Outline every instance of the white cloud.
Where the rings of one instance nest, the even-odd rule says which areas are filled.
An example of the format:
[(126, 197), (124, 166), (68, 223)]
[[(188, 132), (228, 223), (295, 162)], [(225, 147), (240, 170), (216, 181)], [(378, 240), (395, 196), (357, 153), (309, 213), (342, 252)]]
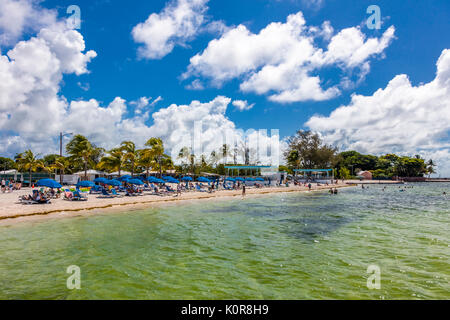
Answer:
[(245, 100), (236, 100), (232, 102), (232, 105), (236, 107), (239, 111), (244, 111), (249, 110), (253, 108), (255, 104), (247, 104), (249, 103)]
[(152, 13), (145, 22), (139, 24), (133, 28), (132, 34), (135, 41), (144, 45), (139, 48), (139, 56), (150, 59), (161, 59), (172, 51), (176, 45), (185, 46), (187, 42), (191, 40), (195, 37), (205, 20), (204, 15), (207, 9), (206, 5), (209, 0), (178, 0), (168, 3), (161, 13)]
[(191, 90), (202, 90), (204, 89), (204, 85), (203, 84), (199, 79), (195, 79), (189, 84), (185, 86), (186, 89)]
[(392, 79), (384, 89), (378, 89), (372, 96), (353, 95), (349, 105), (340, 107), (333, 111), (328, 117), (316, 116), (310, 118), (306, 125), (313, 130), (321, 132), (328, 143), (339, 145), (343, 150), (352, 149), (365, 153), (375, 153), (379, 154), (393, 152), (410, 155), (419, 154), (437, 161), (439, 165), (439, 174), (450, 176), (450, 141), (450, 50), (446, 49), (442, 53), (437, 63), (437, 69), (436, 78), (429, 83), (413, 86), (406, 75), (399, 75)]
[(56, 21), (56, 11), (43, 8), (38, 5), (40, 1), (34, 0), (0, 0), (0, 45), (11, 45), (21, 38), (24, 32), (31, 31), (37, 31), (44, 27), (54, 24)]
[(163, 101), (163, 98), (160, 96), (159, 96), (153, 100), (150, 104), (152, 106), (156, 105), (158, 102)]
[[(223, 83), (236, 78), (241, 79), (240, 89), (244, 92), (254, 92), (258, 94), (267, 94), (271, 100), (279, 102), (292, 102), (310, 100), (320, 101), (330, 99), (340, 94), (339, 84), (324, 89), (320, 78), (317, 74), (321, 69), (338, 66), (343, 73), (357, 73), (361, 79), (370, 69), (369, 59), (382, 53), (394, 37), (394, 27), (390, 27), (380, 38), (373, 38), (367, 39), (358, 27), (347, 28), (332, 36), (334, 31), (329, 22), (324, 22), (321, 27), (308, 27), (301, 12), (289, 15), (285, 23), (272, 22), (256, 34), (248, 30), (246, 26), (240, 25), (227, 31), (218, 39), (212, 40), (204, 51), (192, 57), (187, 70), (182, 76), (183, 79), (194, 77), (202, 77), (211, 80), (211, 85), (220, 87)], [(318, 47), (315, 42), (319, 38), (329, 42), (326, 50)]]

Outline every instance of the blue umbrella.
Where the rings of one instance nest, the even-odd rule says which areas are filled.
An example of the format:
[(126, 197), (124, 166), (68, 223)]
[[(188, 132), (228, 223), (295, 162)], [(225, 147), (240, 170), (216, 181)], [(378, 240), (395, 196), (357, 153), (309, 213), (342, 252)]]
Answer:
[(133, 178), (129, 175), (125, 175), (123, 176), (118, 178), (117, 180), (122, 181), (130, 179), (131, 179)]
[(235, 180), (238, 181), (242, 181), (243, 183), (244, 179), (241, 177), (236, 177)]
[(227, 181), (235, 182), (236, 180), (230, 177), (229, 177), (224, 180)]
[(156, 177), (152, 176), (151, 176), (147, 178), (147, 181), (151, 183), (155, 183), (158, 179)]
[(41, 187), (57, 188), (61, 188), (62, 187), (61, 184), (60, 184), (54, 180), (50, 179), (42, 179), (37, 182), (36, 186)]
[(156, 178), (154, 182), (155, 183), (165, 183), (167, 182), (161, 179)]
[(245, 181), (254, 181), (256, 180), (250, 177), (248, 178), (246, 178)]
[(174, 178), (169, 176), (166, 176), (162, 178), (164, 179), (164, 180), (171, 183), (179, 183), (179, 181), (178, 180)]
[(186, 181), (193, 181), (192, 177), (188, 176), (183, 177), (181, 180)]
[(263, 181), (266, 181), (262, 178), (259, 177), (254, 179), (257, 181), (265, 182)]
[(200, 182), (210, 183), (212, 181), (210, 180), (209, 179), (204, 177), (201, 177), (196, 180)]
[(120, 186), (123, 184), (120, 181), (116, 180), (112, 179), (114, 180), (109, 180), (105, 183), (106, 185), (115, 186)]
[(138, 185), (142, 185), (144, 184), (141, 180), (137, 179), (129, 179), (131, 180), (127, 180), (126, 182), (132, 184)]
[(97, 183), (103, 183), (103, 184), (107, 182), (109, 180), (103, 177), (101, 177), (99, 178), (94, 179), (94, 182)]
[(76, 186), (79, 187), (93, 187), (96, 185), (93, 182), (89, 181), (82, 181), (78, 182)]

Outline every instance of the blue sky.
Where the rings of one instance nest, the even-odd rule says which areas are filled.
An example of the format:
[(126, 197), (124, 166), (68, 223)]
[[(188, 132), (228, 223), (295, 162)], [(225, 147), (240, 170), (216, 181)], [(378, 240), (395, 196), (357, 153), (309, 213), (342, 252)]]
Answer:
[[(444, 48), (450, 44), (450, 33), (443, 32), (449, 28), (450, 14), (450, 1), (433, 1), (429, 3), (406, 1), (378, 1), (384, 23), (381, 30), (370, 30), (363, 28), (368, 36), (378, 35), (390, 25), (396, 25), (396, 38), (385, 52), (386, 58), (373, 60), (371, 70), (362, 84), (353, 90), (343, 92), (342, 96), (328, 101), (285, 104), (273, 103), (262, 96), (241, 93), (237, 82), (232, 82), (219, 89), (210, 88), (200, 91), (187, 90), (179, 79), (194, 54), (203, 50), (214, 35), (206, 34), (189, 43), (190, 48), (176, 47), (173, 52), (160, 60), (149, 60), (138, 59), (136, 51), (138, 46), (131, 37), (131, 30), (138, 23), (144, 21), (151, 12), (161, 12), (167, 1), (76, 1), (81, 9), (82, 19), (81, 30), (86, 42), (86, 47), (95, 51), (100, 55), (88, 66), (91, 73), (80, 77), (72, 76), (66, 77), (62, 92), (69, 99), (89, 98), (93, 97), (106, 103), (119, 96), (127, 100), (135, 100), (142, 96), (163, 97), (165, 101), (157, 106), (164, 107), (170, 103), (185, 104), (192, 100), (209, 101), (219, 94), (255, 103), (255, 107), (247, 112), (237, 112), (230, 108), (227, 114), (239, 127), (264, 128), (279, 128), (282, 136), (294, 134), (314, 113), (327, 114), (339, 106), (348, 103), (352, 93), (369, 94), (388, 83), (395, 75), (404, 73), (409, 75), (413, 84), (433, 80), (436, 71), (435, 63)], [(245, 24), (255, 33), (273, 21), (283, 22), (289, 14), (302, 11), (309, 25), (319, 25), (328, 19), (336, 30), (362, 24), (370, 16), (365, 11), (374, 1), (327, 1), (319, 8), (309, 6), (301, 1), (270, 1), (264, 0), (242, 1), (212, 1), (209, 5), (208, 15), (215, 19), (223, 20), (229, 25)], [(59, 8), (60, 15), (64, 17), (66, 8), (75, 2), (71, 1), (47, 1), (42, 4), (49, 8)], [(80, 82), (89, 84), (89, 91), (85, 92), (76, 84)]]
[[(144, 110), (149, 116), (143, 120), (147, 127), (154, 126), (152, 114), (171, 105), (190, 105), (194, 99), (206, 104), (219, 96), (231, 98), (224, 117), (238, 128), (247, 129), (275, 128), (280, 130), (281, 138), (294, 134), (296, 130), (310, 128), (322, 132), (327, 141), (338, 143), (341, 149), (357, 149), (362, 152), (384, 153), (395, 152), (408, 154), (419, 153), (430, 158), (438, 151), (437, 157), (441, 162), (442, 172), (450, 173), (450, 167), (445, 160), (449, 152), (448, 135), (450, 127), (443, 124), (438, 132), (431, 132), (425, 137), (419, 137), (405, 146), (396, 141), (380, 145), (363, 141), (365, 136), (373, 136), (376, 130), (387, 130), (381, 125), (364, 133), (364, 123), (343, 135), (341, 128), (329, 124), (349, 120), (330, 117), (330, 113), (342, 106), (358, 108), (358, 102), (351, 101), (354, 94), (372, 98), (379, 89), (386, 89), (391, 80), (402, 74), (407, 75), (411, 86), (417, 88), (436, 79), (437, 61), (450, 45), (450, 1), (405, 1), (287, 0), (209, 1), (203, 0), (201, 14), (203, 21), (190, 37), (178, 41), (172, 51), (157, 59), (142, 56), (138, 49), (146, 45), (133, 37), (133, 29), (148, 18), (151, 13), (159, 14), (171, 4), (176, 7), (177, 1), (156, 0), (150, 1), (110, 1), (106, 0), (74, 1), (43, 1), (19, 0), (32, 3), (34, 10), (40, 12), (46, 8), (57, 12), (55, 20), (62, 21), (69, 16), (65, 11), (69, 5), (78, 5), (81, 10), (81, 29), (75, 30), (82, 35), (87, 49), (95, 51), (97, 56), (86, 63), (86, 72), (62, 72), (57, 97), (70, 114), (72, 102), (96, 100), (99, 108), (108, 108), (117, 96), (126, 101), (121, 120), (134, 117), (135, 102), (142, 97), (152, 97)], [(343, 58), (332, 63), (322, 63), (319, 68), (307, 69), (308, 76), (320, 78), (319, 89), (338, 88), (340, 94), (333, 94), (325, 98), (300, 98), (293, 102), (277, 101), (269, 97), (277, 91), (273, 86), (263, 93), (258, 93), (255, 85), (249, 90), (242, 90), (242, 84), (270, 62), (265, 61), (258, 67), (228, 79), (219, 86), (211, 83), (215, 80), (211, 74), (192, 74), (184, 81), (181, 77), (188, 69), (192, 57), (204, 53), (211, 41), (225, 38), (226, 33), (240, 25), (245, 26), (248, 32), (257, 35), (272, 22), (286, 23), (288, 15), (303, 14), (306, 27), (321, 27), (326, 20), (334, 28), (328, 39), (317, 36), (313, 38), (316, 48), (325, 51), (332, 38), (344, 30), (352, 28), (359, 30), (365, 42), (370, 38), (381, 40), (391, 25), (396, 31), (384, 47), (361, 60), (356, 67), (348, 67), (348, 61)], [(9, 141), (3, 153), (17, 152), (11, 139), (21, 139), (19, 146), (35, 146), (44, 153), (44, 148), (26, 134), (5, 125), (4, 129), (0, 128), (0, 137)], [(0, 43), (1, 52), (4, 56), (21, 41), (28, 41), (40, 33), (40, 28), (26, 27), (13, 40)], [(365, 10), (374, 3), (381, 8), (382, 26), (380, 30), (368, 29), (364, 23), (369, 16)], [(388, 122), (394, 112), (399, 120), (417, 122), (415, 118), (408, 118), (395, 111), (395, 105), (384, 113), (385, 119), (377, 119), (378, 123)], [(241, 111), (231, 105), (234, 100), (242, 100), (253, 106), (250, 110)], [(227, 29), (220, 31), (205, 30), (210, 23), (219, 21)], [(203, 84), (202, 90), (192, 90), (185, 87), (196, 79)], [(431, 126), (434, 121), (428, 118), (419, 128)], [(349, 88), (342, 85), (346, 76), (351, 80)], [(401, 135), (398, 131), (386, 132), (387, 137)], [(361, 69), (365, 62), (370, 66), (364, 75)], [(163, 99), (152, 106), (151, 101), (158, 97)], [(2, 28), (0, 15), (0, 32), (8, 32), (7, 27)], [(442, 105), (433, 105), (430, 109), (441, 110)], [(433, 139), (433, 143), (422, 143), (424, 138)], [(431, 95), (436, 101), (442, 96)], [(407, 105), (408, 101), (400, 101), (400, 105)], [(391, 101), (380, 100), (390, 106)], [(371, 113), (361, 107), (360, 112)], [(93, 139), (100, 137), (93, 132)], [(0, 0), (7, 3), (16, 0)]]

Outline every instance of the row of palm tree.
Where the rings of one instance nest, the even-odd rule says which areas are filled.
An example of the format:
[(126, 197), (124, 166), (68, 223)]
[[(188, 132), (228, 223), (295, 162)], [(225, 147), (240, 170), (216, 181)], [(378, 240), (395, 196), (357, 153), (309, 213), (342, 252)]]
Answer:
[(82, 135), (75, 135), (66, 145), (66, 157), (58, 155), (48, 155), (41, 160), (30, 149), (15, 157), (17, 168), (23, 172), (28, 172), (31, 181), (32, 172), (43, 171), (50, 173), (59, 173), (61, 181), (63, 175), (80, 171), (84, 171), (84, 177), (87, 178), (88, 169), (94, 169), (109, 172), (117, 172), (119, 176), (126, 170), (133, 176), (144, 173), (148, 177), (151, 171), (158, 171), (160, 178), (164, 171), (175, 169), (180, 173), (198, 174), (202, 172), (225, 174), (224, 164), (219, 165), (220, 160), (224, 163), (231, 156), (235, 165), (239, 156), (249, 160), (249, 149), (234, 147), (224, 144), (219, 150), (211, 152), (209, 156), (203, 155), (196, 157), (190, 148), (184, 147), (179, 151), (177, 159), (181, 161), (181, 166), (175, 166), (170, 156), (165, 153), (163, 141), (159, 138), (151, 137), (144, 145), (143, 149), (138, 149), (133, 141), (124, 141), (117, 147), (107, 150), (98, 147)]
[(47, 163), (43, 159), (39, 159), (30, 149), (15, 156), (15, 160), (18, 171), (29, 173), (29, 182), (32, 178), (32, 172), (43, 171), (50, 173), (58, 171), (62, 181), (62, 175), (80, 170), (84, 171), (85, 179), (89, 169), (96, 169), (110, 172), (117, 171), (120, 176), (123, 170), (129, 170), (132, 176), (143, 171), (148, 176), (151, 170), (158, 170), (161, 177), (163, 171), (170, 170), (174, 168), (172, 160), (165, 152), (163, 143), (160, 138), (150, 138), (145, 144), (144, 149), (137, 149), (135, 143), (131, 141), (125, 141), (121, 143), (119, 147), (108, 150), (98, 147), (93, 144), (85, 137), (81, 135), (75, 135), (66, 146), (67, 157), (59, 156), (52, 157), (51, 163)]

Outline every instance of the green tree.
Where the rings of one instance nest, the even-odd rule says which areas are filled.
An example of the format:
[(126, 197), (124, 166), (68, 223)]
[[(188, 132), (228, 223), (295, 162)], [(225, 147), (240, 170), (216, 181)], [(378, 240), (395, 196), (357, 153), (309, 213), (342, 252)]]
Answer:
[(301, 168), (305, 169), (326, 168), (333, 166), (336, 162), (336, 156), (337, 148), (324, 144), (319, 135), (310, 131), (299, 130), (296, 134), (288, 139), (288, 147), (284, 154), (286, 160), (289, 167), (298, 169)]
[(37, 159), (36, 157), (31, 150), (28, 150), (24, 152), (19, 154), (18, 154), (16, 158), (16, 162), (20, 171), (28, 172), (29, 174), (29, 182), (31, 186), (32, 178), (32, 172), (36, 172), (39, 168), (44, 168), (45, 166), (42, 160), (41, 159)]
[(135, 144), (131, 141), (125, 141), (121, 143), (121, 149), (123, 150), (124, 154), (124, 159), (126, 160), (128, 168), (130, 169), (131, 175), (133, 178), (136, 167), (136, 163), (138, 158), (138, 151), (136, 148)]
[(350, 174), (350, 170), (345, 167), (343, 167), (339, 169), (339, 177), (342, 179), (349, 179), (351, 175)]
[(162, 175), (163, 167), (163, 162), (170, 158), (170, 162), (171, 161), (170, 157), (164, 153), (164, 148), (163, 141), (159, 138), (151, 137), (145, 144), (145, 146), (149, 147), (146, 152), (148, 152), (148, 156), (156, 161), (157, 165), (159, 169), (159, 176), (161, 179)]
[(89, 167), (93, 167), (96, 165), (97, 161), (103, 153), (103, 149), (97, 147), (91, 144), (91, 142), (85, 137), (81, 135), (75, 135), (72, 139), (66, 146), (66, 151), (70, 156), (70, 160), (75, 163), (80, 161), (83, 165), (83, 169), (85, 173), (85, 179), (87, 179), (87, 171)]
[(127, 160), (125, 156), (124, 152), (122, 148), (113, 148), (107, 152), (107, 155), (101, 158), (100, 162), (98, 163), (97, 168), (100, 170), (105, 170), (111, 172), (117, 171), (119, 175), (120, 176), (121, 176), (121, 172), (125, 165)]
[(69, 159), (65, 157), (62, 157), (58, 156), (55, 160), (51, 167), (54, 170), (59, 170), (60, 174), (60, 184), (64, 183), (63, 182), (63, 176), (70, 168), (71, 164)]
[(13, 169), (15, 168), (15, 164), (14, 160), (10, 159), (11, 158), (0, 157), (0, 170), (8, 170)]

